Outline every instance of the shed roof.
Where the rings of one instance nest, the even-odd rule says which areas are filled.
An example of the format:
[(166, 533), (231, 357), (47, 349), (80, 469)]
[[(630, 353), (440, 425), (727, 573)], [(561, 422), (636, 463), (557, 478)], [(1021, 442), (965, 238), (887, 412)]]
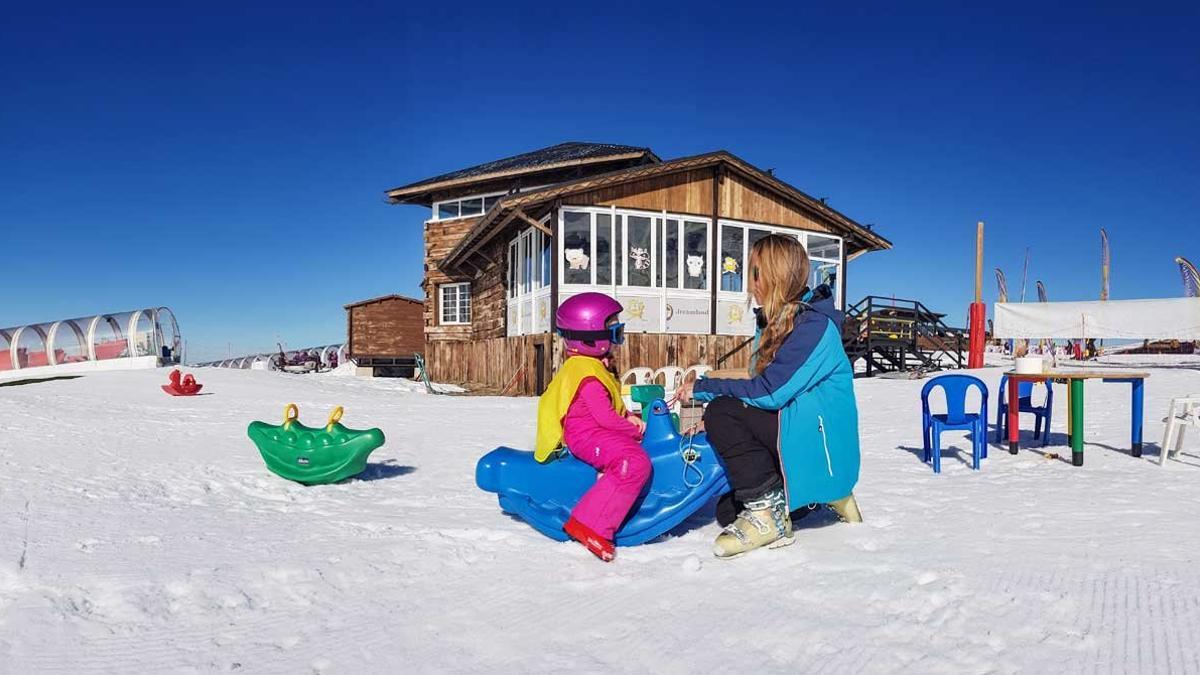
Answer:
[(363, 300), (344, 305), (344, 309), (349, 309), (360, 306), (393, 299), (400, 300), (423, 305), (423, 301), (421, 300), (397, 294), (391, 294)]
[(434, 189), (442, 189), (462, 184), (530, 172), (577, 165), (643, 157), (654, 163), (661, 161), (649, 148), (614, 144), (579, 142), (565, 142), (556, 145), (492, 161), (447, 173), (388, 190), (387, 198), (394, 203), (408, 202)]
[(575, 194), (655, 176), (722, 165), (745, 176), (754, 182), (842, 229), (848, 244), (861, 251), (884, 250), (893, 247), (890, 241), (820, 201), (726, 151), (722, 150), (709, 153), (648, 165), (632, 167), (502, 197), (474, 226), (443, 259), (440, 265), (444, 268), (453, 267), (479, 248), (515, 218), (528, 218), (524, 208), (548, 203)]

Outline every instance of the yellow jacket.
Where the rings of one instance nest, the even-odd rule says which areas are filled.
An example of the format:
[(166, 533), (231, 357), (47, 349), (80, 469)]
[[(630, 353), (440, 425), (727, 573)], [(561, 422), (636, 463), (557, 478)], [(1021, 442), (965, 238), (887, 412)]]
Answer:
[(567, 359), (539, 398), (535, 458), (539, 462), (548, 462), (562, 443), (564, 432), (562, 422), (582, 382), (589, 378), (595, 378), (608, 389), (616, 413), (624, 415), (625, 409), (618, 382), (611, 372), (606, 369), (601, 361), (596, 358), (576, 355)]

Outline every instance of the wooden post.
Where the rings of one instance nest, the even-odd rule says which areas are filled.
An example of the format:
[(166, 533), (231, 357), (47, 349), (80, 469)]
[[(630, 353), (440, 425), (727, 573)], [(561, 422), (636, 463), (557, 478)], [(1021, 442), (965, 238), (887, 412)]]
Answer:
[(549, 213), (548, 225), (552, 233), (551, 240), (551, 279), (550, 302), (550, 335), (554, 335), (556, 330), (555, 319), (559, 303), (560, 269), (560, 257), (558, 249), (558, 238), (559, 224), (560, 202), (556, 201)]
[(984, 361), (986, 306), (982, 301), (983, 255), (983, 239), (984, 223), (980, 220), (977, 224), (975, 279), (975, 295), (974, 300), (969, 309), (969, 328), (970, 332), (969, 343), (968, 368), (983, 368)]

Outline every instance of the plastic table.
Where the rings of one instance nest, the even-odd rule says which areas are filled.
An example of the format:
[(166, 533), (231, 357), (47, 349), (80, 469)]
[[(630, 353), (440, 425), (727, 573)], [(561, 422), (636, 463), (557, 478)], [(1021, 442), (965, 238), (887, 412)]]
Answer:
[(1131, 385), (1131, 455), (1140, 458), (1142, 451), (1144, 381), (1150, 373), (1121, 371), (1087, 370), (1063, 370), (1031, 374), (1007, 373), (1009, 380), (1008, 394), (1009, 398), (1009, 453), (1017, 454), (1019, 447), (1019, 423), (1018, 388), (1015, 383), (1023, 381), (1068, 382), (1068, 414), (1067, 427), (1072, 453), (1072, 465), (1083, 466), (1084, 392), (1084, 380), (1098, 379), (1106, 383), (1127, 383)]

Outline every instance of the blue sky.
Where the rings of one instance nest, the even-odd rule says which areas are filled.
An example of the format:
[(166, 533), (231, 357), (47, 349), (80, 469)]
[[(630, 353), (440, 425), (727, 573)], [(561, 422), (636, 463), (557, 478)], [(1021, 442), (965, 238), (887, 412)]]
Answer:
[(682, 6), (483, 6), (390, 3), (349, 7), (239, 5), (9, 8), (0, 53), (0, 262), (15, 290), (0, 295), (0, 324), (9, 325), (161, 304), (174, 308), (194, 359), (270, 349), (278, 338), (292, 347), (344, 340), (344, 303), (391, 292), (420, 295), (423, 209), (384, 205), (383, 190), (434, 174), (568, 140), (646, 145), (667, 158), (726, 148), (890, 237), (896, 249), (856, 259), (849, 268), (850, 298), (870, 293), (918, 298), (962, 324), (972, 294), (974, 222), (987, 221), (985, 299), (996, 299), (992, 267), (1003, 267), (1015, 294), (1024, 250), (1032, 249), (1029, 288), (1040, 278), (1054, 300), (1095, 298), (1099, 291), (1099, 227), (1106, 227), (1113, 243), (1113, 298), (1177, 296), (1182, 291), (1173, 256), (1200, 258), (1200, 42), (1200, 5), (1144, 5), (1118, 9), (1048, 9), (1036, 5), (956, 11), (888, 4), (835, 12), (826, 6), (795, 4), (773, 9), (699, 3)]

